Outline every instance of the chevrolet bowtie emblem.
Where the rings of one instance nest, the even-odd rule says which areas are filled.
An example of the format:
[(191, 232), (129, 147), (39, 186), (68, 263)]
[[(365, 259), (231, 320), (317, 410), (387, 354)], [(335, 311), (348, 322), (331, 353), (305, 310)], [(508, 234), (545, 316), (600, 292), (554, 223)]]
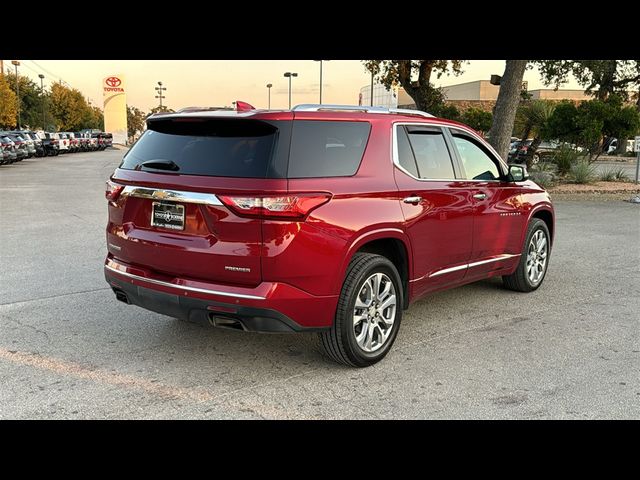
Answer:
[(158, 190), (156, 191), (154, 191), (153, 196), (154, 198), (163, 199), (167, 197), (168, 196), (166, 191)]

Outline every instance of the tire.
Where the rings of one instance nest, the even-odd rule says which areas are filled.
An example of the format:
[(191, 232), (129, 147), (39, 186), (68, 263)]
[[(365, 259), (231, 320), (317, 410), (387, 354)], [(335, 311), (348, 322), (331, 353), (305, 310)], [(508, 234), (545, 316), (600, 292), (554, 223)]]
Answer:
[[(402, 317), (403, 294), (402, 283), (396, 267), (384, 256), (366, 253), (357, 253), (350, 262), (342, 288), (332, 329), (320, 333), (320, 342), (325, 354), (334, 361), (352, 367), (366, 367), (374, 364), (384, 358), (392, 346), (398, 333)], [(358, 307), (362, 320), (354, 324), (356, 301), (360, 295), (374, 292), (369, 281), (378, 282), (378, 293), (381, 286), (384, 292), (388, 283), (392, 285), (386, 295), (382, 297), (382, 304), (388, 301), (395, 292), (395, 308), (390, 306), (378, 311), (378, 315), (367, 317), (372, 312), (371, 308)], [(364, 303), (376, 304), (373, 296)], [(379, 326), (365, 327), (370, 324), (378, 325), (374, 322), (378, 322)], [(369, 351), (367, 351), (367, 339), (370, 339), (368, 343)], [(356, 336), (357, 329), (360, 340)], [(372, 342), (375, 337), (376, 343)]]
[[(505, 287), (511, 290), (522, 292), (530, 292), (536, 290), (542, 283), (546, 275), (548, 269), (550, 254), (551, 239), (547, 225), (542, 219), (534, 218), (529, 224), (518, 266), (513, 274), (502, 277)], [(531, 277), (528, 266), (529, 260), (529, 251), (532, 245), (532, 239), (536, 236), (540, 237), (541, 234), (546, 241), (546, 247), (542, 271), (536, 266), (532, 268), (538, 268), (539, 278)], [(539, 258), (540, 251), (535, 255)], [(535, 264), (539, 266), (539, 261)]]

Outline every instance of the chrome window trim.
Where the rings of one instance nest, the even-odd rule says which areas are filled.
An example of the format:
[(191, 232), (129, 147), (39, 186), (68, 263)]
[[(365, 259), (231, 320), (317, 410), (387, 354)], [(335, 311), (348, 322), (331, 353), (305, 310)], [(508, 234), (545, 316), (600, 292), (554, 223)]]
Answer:
[(123, 196), (129, 196), (154, 200), (160, 200), (173, 201), (187, 203), (201, 204), (213, 206), (222, 206), (223, 204), (216, 195), (203, 193), (176, 190), (158, 189), (129, 185), (125, 186), (120, 195)]
[[(471, 268), (486, 264), (509, 259), (514, 257), (518, 257), (522, 254), (503, 254), (496, 257), (461, 265), (450, 267), (444, 269), (438, 270), (428, 275), (429, 278), (435, 277), (441, 275), (469, 268)], [(420, 279), (412, 280), (413, 281), (419, 280), (425, 277), (421, 277)]]
[(232, 293), (186, 286), (182, 285), (176, 285), (171, 283), (148, 278), (140, 276), (119, 270), (105, 264), (105, 269), (109, 270), (121, 275), (141, 281), (172, 288), (180, 290), (185, 290), (200, 293), (222, 296), (255, 300), (265, 300), (265, 297), (243, 294), (236, 294)]
[[(433, 126), (441, 128), (447, 128), (447, 126), (439, 123), (431, 122), (394, 122), (392, 125), (392, 159), (394, 166), (415, 180), (425, 182), (434, 182), (432, 181), (442, 182), (465, 181), (464, 179), (452, 178), (453, 179), (424, 178), (420, 178), (413, 175), (400, 165), (399, 160), (397, 134), (397, 127), (406, 125), (429, 126)], [(453, 158), (451, 158), (453, 171), (455, 176), (455, 169), (453, 163)]]

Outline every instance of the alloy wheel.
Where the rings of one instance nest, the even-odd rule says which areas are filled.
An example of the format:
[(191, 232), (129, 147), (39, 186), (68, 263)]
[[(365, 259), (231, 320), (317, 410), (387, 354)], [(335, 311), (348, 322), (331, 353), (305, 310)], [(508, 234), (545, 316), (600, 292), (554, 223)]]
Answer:
[(395, 287), (390, 278), (385, 273), (374, 273), (364, 282), (356, 298), (353, 316), (353, 328), (357, 344), (363, 350), (369, 353), (374, 352), (383, 346), (391, 334), (395, 320), (397, 304)]

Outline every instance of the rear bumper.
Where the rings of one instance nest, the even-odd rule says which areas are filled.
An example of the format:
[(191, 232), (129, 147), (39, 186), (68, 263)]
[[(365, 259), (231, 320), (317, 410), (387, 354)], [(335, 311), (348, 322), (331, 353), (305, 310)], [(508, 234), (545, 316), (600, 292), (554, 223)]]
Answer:
[[(229, 322), (236, 322), (246, 331), (271, 332), (292, 332), (322, 330), (332, 325), (338, 300), (338, 296), (315, 296), (286, 284), (274, 282), (264, 282), (254, 288), (215, 284), (180, 278), (173, 278), (116, 260), (109, 254), (105, 263), (105, 278), (116, 294), (123, 292), (128, 302), (149, 310), (177, 318), (222, 326)], [(121, 300), (125, 300), (120, 294)]]

